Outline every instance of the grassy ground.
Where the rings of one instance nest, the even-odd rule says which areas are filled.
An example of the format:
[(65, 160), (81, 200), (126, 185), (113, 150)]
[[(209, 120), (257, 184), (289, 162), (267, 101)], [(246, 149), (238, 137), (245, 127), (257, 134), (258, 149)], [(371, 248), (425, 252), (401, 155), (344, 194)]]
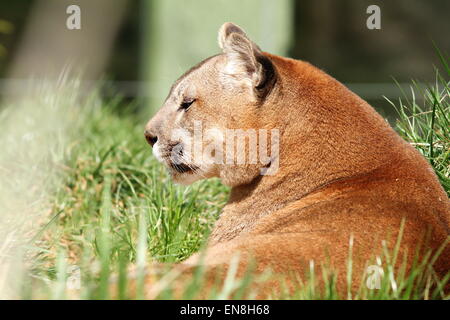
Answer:
[[(399, 98), (398, 102), (389, 101), (397, 111), (399, 115), (396, 129), (403, 138), (415, 146), (431, 163), (442, 184), (448, 195), (450, 195), (450, 104), (449, 95), (450, 67), (448, 63), (449, 60), (447, 56), (437, 50), (442, 64), (442, 73), (436, 68), (436, 80), (434, 86), (421, 87), (414, 80), (411, 86), (411, 94), (405, 93), (403, 99)], [(417, 98), (423, 98), (423, 102), (419, 103)]]
[[(27, 243), (25, 275), (22, 281), (20, 296), (24, 298), (68, 298), (66, 288), (76, 288), (81, 280), (80, 292), (75, 297), (103, 299), (111, 297), (107, 284), (113, 275), (119, 275), (120, 297), (127, 298), (125, 283), (127, 279), (126, 269), (128, 264), (137, 265), (139, 271), (150, 261), (179, 262), (200, 249), (227, 198), (228, 190), (217, 180), (202, 181), (188, 187), (174, 185), (167, 176), (164, 168), (155, 161), (143, 137), (143, 120), (122, 112), (118, 115), (116, 102), (93, 106), (95, 99), (84, 99), (84, 109), (80, 106), (78, 119), (83, 119), (69, 134), (62, 148), (57, 149), (61, 157), (52, 160), (59, 179), (48, 200), (50, 210), (31, 233), (31, 240)], [(448, 116), (450, 112), (448, 81), (439, 75), (436, 87), (428, 88), (415, 88), (415, 92), (425, 95), (425, 102), (420, 107), (415, 100), (393, 102), (401, 117), (397, 126), (400, 134), (413, 143), (431, 161), (448, 193), (449, 191), (449, 160), (450, 140)], [(314, 271), (309, 274), (303, 286), (294, 295), (278, 294), (273, 298), (309, 298), (421, 299), (446, 298), (441, 289), (448, 278), (433, 287), (434, 276), (425, 263), (417, 265), (411, 274), (394, 274), (391, 265), (384, 265), (385, 273), (379, 290), (369, 290), (362, 283), (359, 295), (339, 297), (334, 287), (335, 279), (331, 273), (324, 292), (314, 291)], [(211, 294), (212, 298), (241, 297), (230, 295), (238, 287), (245, 287), (247, 279), (237, 281), (230, 274), (226, 283)], [(197, 293), (195, 285), (187, 289), (185, 297), (192, 298)], [(158, 297), (169, 298), (171, 292), (164, 292)], [(385, 253), (392, 259), (395, 253)], [(351, 280), (350, 268), (347, 278)]]
[[(65, 269), (69, 266), (88, 267), (87, 273), (96, 273), (103, 268), (108, 268), (108, 273), (116, 270), (120, 261), (142, 263), (150, 258), (162, 262), (176, 262), (184, 259), (199, 249), (226, 200), (228, 191), (218, 180), (201, 182), (189, 187), (176, 186), (171, 182), (164, 168), (155, 161), (143, 136), (143, 125), (134, 120), (132, 116), (124, 117), (112, 112), (113, 107), (103, 106), (103, 108), (91, 111), (89, 119), (80, 133), (70, 145), (70, 149), (66, 154), (67, 161), (62, 169), (67, 177), (55, 196), (50, 220), (39, 232), (35, 243), (32, 267), (34, 277), (42, 279), (57, 279), (58, 259), (63, 260), (66, 265), (59, 268)], [(93, 280), (92, 287), (99, 283)], [(86, 296), (91, 296), (92, 292), (86, 292)]]

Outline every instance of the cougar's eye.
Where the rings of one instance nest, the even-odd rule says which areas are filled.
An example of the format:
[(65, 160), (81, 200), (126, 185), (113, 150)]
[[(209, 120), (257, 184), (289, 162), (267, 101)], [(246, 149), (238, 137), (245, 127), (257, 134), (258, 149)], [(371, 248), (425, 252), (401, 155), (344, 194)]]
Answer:
[(182, 100), (184, 101), (180, 104), (179, 109), (180, 110), (184, 110), (186, 111), (195, 101), (195, 99), (185, 99), (187, 100)]

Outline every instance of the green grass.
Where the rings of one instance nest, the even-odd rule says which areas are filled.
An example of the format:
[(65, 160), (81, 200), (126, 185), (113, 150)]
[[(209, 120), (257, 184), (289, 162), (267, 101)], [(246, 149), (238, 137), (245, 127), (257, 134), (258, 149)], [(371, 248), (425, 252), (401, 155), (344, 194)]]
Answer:
[[(404, 139), (412, 144), (429, 160), (448, 195), (450, 195), (450, 101), (449, 97), (450, 91), (449, 85), (450, 77), (450, 68), (448, 64), (449, 59), (436, 49), (443, 65), (442, 71), (436, 68), (436, 80), (434, 86), (422, 87), (414, 80), (411, 89), (411, 95), (404, 92), (403, 98), (399, 98), (397, 103), (388, 100), (397, 111), (399, 115), (397, 123), (397, 130)], [(422, 103), (417, 102), (420, 96)]]
[[(171, 263), (181, 261), (200, 249), (227, 199), (229, 190), (216, 179), (198, 182), (188, 187), (173, 185), (163, 167), (155, 161), (143, 137), (144, 120), (123, 112), (118, 113), (118, 101), (99, 104), (98, 99), (90, 97), (81, 100), (78, 113), (67, 119), (77, 119), (76, 125), (66, 131), (66, 139), (51, 151), (52, 175), (61, 178), (51, 182), (54, 187), (49, 189), (46, 202), (49, 209), (44, 218), (39, 219), (38, 227), (27, 232), (26, 261), (19, 298), (71, 298), (102, 299), (111, 298), (109, 283), (114, 277), (119, 285), (119, 298), (129, 297), (126, 287), (129, 265), (137, 266), (138, 278), (143, 275), (139, 271), (152, 261)], [(418, 262), (411, 273), (394, 272), (392, 266), (399, 257), (393, 252), (386, 251), (383, 260), (384, 276), (379, 290), (369, 290), (362, 282), (360, 292), (354, 295), (339, 296), (335, 288), (336, 276), (329, 270), (318, 266), (306, 272), (307, 276), (294, 294), (283, 292), (274, 294), (273, 298), (288, 299), (447, 299), (442, 289), (448, 278), (438, 281), (426, 261)], [(401, 135), (416, 146), (431, 162), (447, 192), (449, 192), (449, 123), (448, 80), (438, 74), (436, 86), (427, 88), (412, 87), (426, 98), (420, 107), (415, 99), (396, 104), (400, 117), (397, 128)], [(231, 269), (224, 284), (210, 293), (210, 298), (231, 298), (252, 297), (252, 293), (242, 295), (252, 278), (235, 279)], [(201, 269), (186, 288), (184, 298), (195, 298), (201, 286), (202, 276)], [(81, 290), (74, 295), (67, 291), (67, 282), (81, 274)], [(320, 273), (326, 280), (325, 290), (318, 291), (315, 282)], [(351, 283), (351, 252), (349, 252), (347, 282)], [(172, 298), (170, 290), (161, 290), (158, 298)], [(169, 269), (159, 284), (163, 283), (171, 274)], [(138, 298), (142, 297), (142, 287), (138, 281)], [(50, 92), (64, 100), (66, 94)]]
[[(162, 166), (156, 162), (143, 136), (143, 125), (133, 121), (132, 117), (125, 118), (113, 112), (113, 106), (105, 106), (92, 112), (83, 126), (83, 130), (70, 145), (70, 151), (66, 153), (66, 162), (62, 169), (68, 177), (56, 193), (49, 221), (38, 233), (32, 267), (33, 277), (43, 279), (57, 279), (58, 256), (63, 253), (66, 257), (66, 265), (91, 266), (99, 265), (98, 270), (101, 274), (105, 264), (112, 267), (106, 273), (114, 272), (114, 264), (124, 260), (128, 262), (147, 261), (147, 257), (162, 262), (179, 262), (198, 250), (209, 232), (227, 198), (228, 190), (217, 180), (201, 182), (189, 187), (184, 187), (173, 184)], [(139, 252), (140, 245), (145, 247), (145, 252)]]

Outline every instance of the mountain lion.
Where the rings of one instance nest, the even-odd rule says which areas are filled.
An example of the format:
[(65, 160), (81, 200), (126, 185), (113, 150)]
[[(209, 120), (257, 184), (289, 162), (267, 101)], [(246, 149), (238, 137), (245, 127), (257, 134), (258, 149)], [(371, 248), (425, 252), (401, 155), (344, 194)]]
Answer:
[[(325, 264), (337, 273), (337, 288), (341, 293), (347, 290), (346, 275), (350, 249), (352, 254), (353, 291), (359, 286), (369, 260), (382, 255), (383, 249), (393, 250), (398, 239), (399, 229), (403, 231), (398, 253), (410, 268), (419, 245), (422, 258), (427, 250), (434, 252), (448, 240), (450, 220), (450, 202), (430, 165), (416, 150), (401, 138), (371, 106), (332, 77), (308, 63), (263, 52), (247, 36), (242, 29), (231, 23), (225, 23), (219, 31), (218, 42), (223, 52), (207, 59), (191, 69), (175, 82), (162, 108), (146, 125), (145, 135), (156, 157), (166, 165), (175, 183), (189, 184), (202, 178), (219, 177), (224, 184), (231, 187), (231, 195), (210, 236), (204, 256), (197, 254), (178, 265), (184, 274), (190, 274), (194, 266), (202, 262), (208, 272), (228, 269), (233, 256), (238, 255), (238, 274), (242, 275), (251, 264), (256, 275), (269, 268), (275, 274), (287, 277), (289, 285), (296, 276), (304, 276), (307, 269), (314, 263), (317, 275), (321, 273), (319, 266)], [(224, 135), (195, 141), (196, 122), (201, 133), (214, 129), (219, 133), (228, 130), (278, 132), (278, 141), (267, 140), (262, 149), (258, 138), (255, 148), (273, 151), (265, 161), (226, 162), (223, 156)], [(449, 270), (450, 250), (447, 245), (432, 266), (441, 277)], [(235, 152), (231, 159), (250, 152), (251, 145), (240, 148), (232, 147), (225, 152)], [(259, 286), (260, 297), (267, 296), (276, 286), (268, 282)], [(206, 147), (210, 152), (199, 157), (188, 156), (194, 148)], [(276, 166), (271, 175), (263, 172)]]

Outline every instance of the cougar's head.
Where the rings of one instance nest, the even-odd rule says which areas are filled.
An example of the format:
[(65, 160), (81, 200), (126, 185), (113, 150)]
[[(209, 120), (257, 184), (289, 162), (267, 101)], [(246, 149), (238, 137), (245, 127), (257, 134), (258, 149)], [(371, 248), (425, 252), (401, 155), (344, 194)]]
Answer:
[(156, 158), (167, 166), (174, 181), (183, 184), (188, 184), (203, 178), (218, 177), (227, 185), (238, 185), (252, 180), (266, 164), (247, 157), (245, 161), (236, 162), (239, 154), (257, 146), (240, 147), (235, 143), (230, 147), (226, 141), (233, 134), (240, 132), (248, 135), (248, 131), (263, 127), (259, 122), (259, 113), (276, 84), (277, 73), (269, 57), (263, 54), (239, 27), (231, 23), (225, 23), (219, 30), (218, 41), (223, 53), (207, 59), (190, 69), (173, 84), (169, 94), (160, 110), (146, 125), (145, 136), (148, 142), (153, 148), (153, 153)]

